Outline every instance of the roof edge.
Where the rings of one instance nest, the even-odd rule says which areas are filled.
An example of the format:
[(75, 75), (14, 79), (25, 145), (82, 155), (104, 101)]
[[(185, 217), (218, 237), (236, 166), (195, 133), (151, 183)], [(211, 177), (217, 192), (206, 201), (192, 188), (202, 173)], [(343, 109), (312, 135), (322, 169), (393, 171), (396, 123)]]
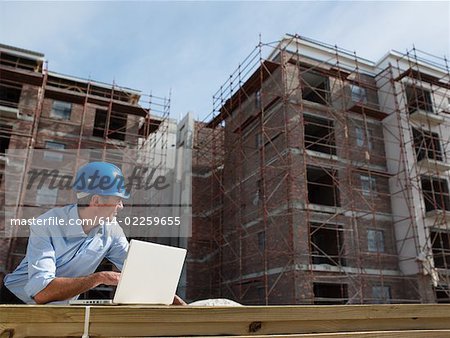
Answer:
[(0, 43), (0, 51), (6, 51), (11, 52), (20, 56), (24, 56), (26, 57), (38, 59), (40, 60), (44, 59), (45, 55), (45, 54), (38, 52), (21, 48)]

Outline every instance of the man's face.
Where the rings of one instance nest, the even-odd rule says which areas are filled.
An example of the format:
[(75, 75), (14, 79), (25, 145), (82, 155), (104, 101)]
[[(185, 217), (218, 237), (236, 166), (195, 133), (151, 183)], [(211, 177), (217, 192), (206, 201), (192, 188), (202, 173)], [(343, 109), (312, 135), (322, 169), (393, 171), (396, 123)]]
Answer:
[(115, 196), (99, 196), (99, 204), (98, 202), (99, 213), (103, 217), (107, 218), (112, 219), (116, 217), (119, 210), (123, 209), (122, 198)]

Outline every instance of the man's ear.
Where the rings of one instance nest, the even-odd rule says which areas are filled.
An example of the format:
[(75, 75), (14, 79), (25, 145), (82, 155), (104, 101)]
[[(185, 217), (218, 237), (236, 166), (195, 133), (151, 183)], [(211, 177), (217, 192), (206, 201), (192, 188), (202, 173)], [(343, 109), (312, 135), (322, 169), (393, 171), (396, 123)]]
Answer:
[(94, 207), (99, 205), (100, 203), (100, 196), (98, 195), (93, 195), (90, 202), (90, 206), (94, 206)]

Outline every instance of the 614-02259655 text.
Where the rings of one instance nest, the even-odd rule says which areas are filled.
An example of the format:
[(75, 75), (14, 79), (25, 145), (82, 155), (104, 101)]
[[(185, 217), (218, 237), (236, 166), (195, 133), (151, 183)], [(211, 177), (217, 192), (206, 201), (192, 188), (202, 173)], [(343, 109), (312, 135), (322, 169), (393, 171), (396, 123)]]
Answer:
[[(119, 225), (134, 226), (181, 226), (181, 217), (177, 216), (160, 217), (144, 216), (129, 216), (131, 217), (117, 218), (115, 220)], [(107, 218), (100, 218), (99, 222), (100, 224), (109, 222), (111, 220)]]

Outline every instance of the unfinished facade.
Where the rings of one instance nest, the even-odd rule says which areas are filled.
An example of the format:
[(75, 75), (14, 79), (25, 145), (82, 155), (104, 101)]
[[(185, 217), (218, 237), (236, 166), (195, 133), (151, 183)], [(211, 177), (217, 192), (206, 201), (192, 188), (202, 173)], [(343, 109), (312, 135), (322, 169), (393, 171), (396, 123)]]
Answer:
[(196, 127), (193, 164), (194, 184), (194, 208), (193, 233), (203, 237), (192, 236), (189, 246), (191, 260), (188, 265), (188, 298), (228, 297), (246, 304), (339, 304), (362, 303), (449, 302), (450, 246), (450, 228), (447, 218), (450, 205), (448, 181), (448, 142), (450, 135), (450, 100), (449, 69), (446, 60), (431, 57), (414, 50), (406, 54), (391, 52), (375, 63), (338, 48), (296, 36), (288, 36), (275, 44), (260, 44), (214, 96), (213, 115)]
[[(405, 53), (391, 52), (375, 63), (338, 48), (296, 36), (288, 36), (274, 44), (260, 44), (214, 95), (214, 114), (200, 123), (187, 116), (177, 125), (168, 119), (169, 101), (143, 95), (139, 91), (48, 72), (43, 54), (0, 45), (0, 206), (4, 207), (5, 195), (4, 172), (7, 149), (44, 149), (49, 158), (60, 162), (66, 150), (92, 149), (93, 159), (104, 159), (126, 167), (127, 160), (106, 150), (137, 149), (147, 161), (157, 161), (161, 167), (174, 167), (174, 163), (181, 160), (187, 163), (186, 154), (166, 155), (169, 147), (192, 149), (192, 236), (186, 240), (175, 237), (159, 240), (167, 243), (187, 247), (189, 251), (180, 294), (188, 300), (215, 297), (227, 297), (246, 304), (323, 304), (441, 302), (450, 302), (450, 226), (447, 219), (450, 208), (449, 176), (450, 102), (449, 69), (445, 59), (435, 58), (415, 50)], [(0, 238), (0, 274), (11, 271), (23, 257), (27, 238)], [(23, 194), (19, 188), (17, 203), (41, 207), (58, 197), (45, 190), (33, 196)]]
[[(18, 197), (15, 204), (7, 207), (15, 207), (19, 216), (23, 205), (44, 211), (60, 197), (57, 190), (40, 189), (34, 194), (25, 194), (23, 177), (18, 177), (15, 191), (5, 191), (4, 169), (7, 159), (5, 155), (8, 149), (45, 149), (44, 157), (56, 163), (62, 170), (68, 171), (73, 175), (77, 167), (64, 168), (66, 152), (78, 154), (82, 150), (89, 150), (89, 158), (77, 158), (77, 163), (82, 164), (86, 161), (105, 160), (116, 164), (126, 171), (126, 167), (130, 160), (126, 155), (129, 150), (145, 152), (142, 157), (148, 161), (157, 158), (160, 166), (164, 166), (168, 160), (166, 155), (162, 153), (168, 146), (171, 137), (175, 137), (176, 131), (170, 126), (175, 123), (168, 120), (170, 100), (142, 94), (138, 91), (116, 85), (81, 79), (48, 71), (43, 54), (4, 45), (0, 45), (0, 220), (0, 232), (5, 231), (5, 194), (10, 193)], [(0, 277), (13, 270), (22, 259), (26, 249), (27, 237), (3, 236), (0, 240)], [(24, 158), (25, 165), (29, 166), (30, 158)], [(67, 196), (68, 201), (73, 200), (74, 196)]]

